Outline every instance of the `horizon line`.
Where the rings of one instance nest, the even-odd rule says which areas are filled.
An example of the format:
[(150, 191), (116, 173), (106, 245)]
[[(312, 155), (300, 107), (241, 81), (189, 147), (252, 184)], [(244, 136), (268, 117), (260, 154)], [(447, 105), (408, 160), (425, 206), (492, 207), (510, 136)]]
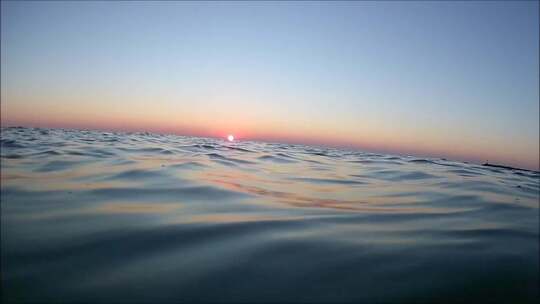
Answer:
[[(512, 170), (520, 170), (540, 173), (540, 168), (536, 169), (523, 168), (503, 163), (489, 163), (489, 159), (483, 163), (476, 161), (470, 161), (454, 159), (449, 159), (446, 157), (427, 155), (415, 154), (407, 154), (394, 151), (390, 151), (367, 149), (354, 145), (339, 145), (328, 143), (308, 143), (294, 140), (276, 141), (272, 139), (268, 139), (253, 137), (244, 137), (239, 139), (235, 138), (235, 141), (254, 142), (273, 144), (282, 144), (297, 145), (320, 148), (324, 148), (345, 149), (353, 151), (383, 154), (389, 156), (411, 157), (424, 158), (429, 160), (434, 159), (457, 162), (468, 164), (475, 164), (481, 166), (497, 166)], [(192, 137), (215, 139), (220, 139), (226, 141), (223, 137), (215, 135), (197, 135), (184, 133), (165, 131), (142, 130), (142, 129), (133, 130), (91, 127), (79, 127), (75, 126), (67, 127), (47, 127), (28, 124), (7, 124), (1, 126), (2, 129), (7, 128), (23, 128), (52, 129), (86, 131), (100, 131), (118, 133), (147, 133), (161, 135), (168, 135)]]

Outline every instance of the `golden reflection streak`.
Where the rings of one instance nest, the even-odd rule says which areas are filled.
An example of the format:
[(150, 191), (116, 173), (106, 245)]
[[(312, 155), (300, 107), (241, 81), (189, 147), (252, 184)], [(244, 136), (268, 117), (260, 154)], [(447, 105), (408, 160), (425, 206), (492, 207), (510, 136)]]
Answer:
[(179, 221), (182, 223), (199, 223), (203, 222), (208, 223), (228, 223), (247, 222), (270, 221), (280, 221), (297, 220), (302, 219), (305, 217), (281, 216), (275, 216), (253, 215), (231, 214), (205, 214), (201, 215), (194, 215), (189, 217), (189, 219)]
[(278, 201), (297, 207), (308, 207), (327, 208), (350, 211), (403, 213), (434, 212), (441, 212), (456, 211), (455, 209), (443, 208), (406, 208), (408, 209), (399, 208), (364, 206), (370, 204), (369, 202), (358, 201), (315, 198), (309, 197), (286, 192), (274, 191), (252, 186), (245, 185), (238, 183), (216, 179), (206, 179), (206, 180), (220, 185), (230, 190), (246, 192), (251, 194), (278, 199)]

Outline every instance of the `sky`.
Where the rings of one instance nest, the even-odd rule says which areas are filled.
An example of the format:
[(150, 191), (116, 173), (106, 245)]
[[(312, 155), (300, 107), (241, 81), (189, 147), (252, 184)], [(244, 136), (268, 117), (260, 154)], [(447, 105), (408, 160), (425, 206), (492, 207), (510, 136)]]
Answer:
[(539, 170), (539, 5), (538, 1), (448, 2), (425, 1), (323, 2), (63, 2), (11, 2), (1, 1), (1, 126), (13, 125), (155, 132), (217, 137), (234, 134), (237, 139), (312, 144), (356, 148), (360, 150), (503, 164)]

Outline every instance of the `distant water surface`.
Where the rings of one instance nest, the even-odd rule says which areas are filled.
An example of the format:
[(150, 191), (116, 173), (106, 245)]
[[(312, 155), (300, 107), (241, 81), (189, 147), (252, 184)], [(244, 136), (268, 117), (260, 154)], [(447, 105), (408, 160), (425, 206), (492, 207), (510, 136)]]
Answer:
[(419, 302), (486, 301), (512, 303), (538, 301), (539, 267), (539, 174), (535, 172), (510, 170), (436, 159), (424, 159), (294, 145), (238, 141), (233, 143), (213, 139), (142, 133), (115, 133), (54, 129), (4, 128), (1, 133), (1, 253), (2, 301), (93, 302), (137, 301), (260, 302), (286, 301), (301, 302)]

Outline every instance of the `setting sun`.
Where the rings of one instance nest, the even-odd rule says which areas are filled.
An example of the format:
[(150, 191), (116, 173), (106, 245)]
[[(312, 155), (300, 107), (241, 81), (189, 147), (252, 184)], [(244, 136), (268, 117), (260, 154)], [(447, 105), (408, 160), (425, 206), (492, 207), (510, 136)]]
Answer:
[(230, 142), (234, 141), (234, 136), (232, 135), (228, 135), (227, 140), (228, 138), (229, 143)]

